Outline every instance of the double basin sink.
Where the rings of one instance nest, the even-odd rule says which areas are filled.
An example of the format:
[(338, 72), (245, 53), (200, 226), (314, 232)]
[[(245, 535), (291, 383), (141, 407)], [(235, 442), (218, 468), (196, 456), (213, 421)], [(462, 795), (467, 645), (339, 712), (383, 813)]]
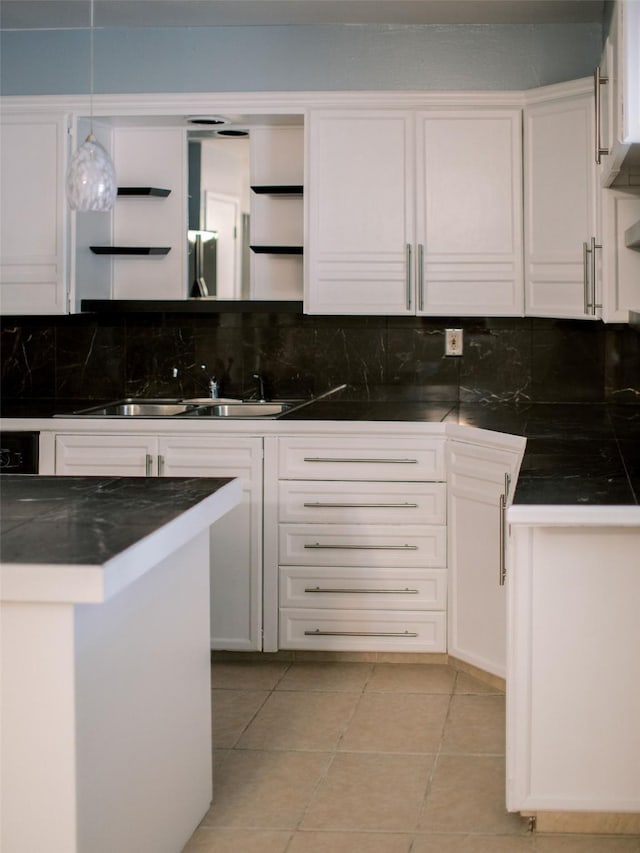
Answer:
[(246, 401), (231, 399), (200, 398), (168, 400), (155, 400), (128, 398), (122, 400), (73, 412), (73, 416), (84, 417), (150, 417), (154, 418), (175, 417), (244, 418), (263, 417), (274, 418), (302, 405), (308, 401)]

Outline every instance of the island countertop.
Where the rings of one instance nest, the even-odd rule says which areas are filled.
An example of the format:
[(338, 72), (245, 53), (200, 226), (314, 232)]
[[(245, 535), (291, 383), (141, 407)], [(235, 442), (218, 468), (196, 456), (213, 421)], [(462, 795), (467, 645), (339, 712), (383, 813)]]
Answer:
[(4, 475), (0, 478), (1, 518), (0, 569), (1, 575), (0, 596), (3, 601), (49, 601), (102, 602), (131, 583), (155, 564), (161, 556), (194, 536), (239, 502), (241, 494), (240, 481), (228, 478), (195, 478), (173, 477), (150, 479), (131, 477), (84, 477), (21, 475)]

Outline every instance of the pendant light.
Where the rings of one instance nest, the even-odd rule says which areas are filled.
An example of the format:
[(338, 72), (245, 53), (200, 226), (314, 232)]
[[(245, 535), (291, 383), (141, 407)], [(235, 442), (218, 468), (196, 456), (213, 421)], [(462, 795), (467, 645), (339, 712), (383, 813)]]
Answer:
[(107, 151), (95, 138), (93, 134), (94, 49), (94, 0), (90, 0), (90, 130), (86, 139), (73, 155), (66, 177), (66, 193), (68, 203), (71, 209), (79, 211), (94, 211), (103, 212), (108, 211), (113, 207), (117, 193), (117, 184), (115, 167)]

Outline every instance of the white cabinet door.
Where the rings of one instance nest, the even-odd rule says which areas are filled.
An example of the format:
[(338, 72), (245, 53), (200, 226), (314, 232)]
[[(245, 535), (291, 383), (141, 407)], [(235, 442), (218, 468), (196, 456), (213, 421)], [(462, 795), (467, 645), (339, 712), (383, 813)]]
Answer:
[(332, 314), (401, 314), (519, 315), (523, 313), (521, 211), (521, 119), (519, 109), (458, 109), (422, 112), (386, 110), (312, 111), (309, 122), (305, 280), (305, 312)]
[(246, 651), (262, 649), (262, 439), (254, 437), (235, 437), (187, 435), (160, 439), (158, 449), (162, 476), (213, 477), (240, 477), (243, 487), (242, 503), (211, 527), (211, 646), (215, 649)]
[(262, 641), (262, 438), (188, 435), (160, 436), (129, 434), (96, 434), (58, 434), (55, 438), (55, 474), (62, 475), (164, 476), (197, 477), (239, 477), (244, 485), (242, 503), (211, 528), (211, 648), (231, 650), (261, 650)]
[(453, 440), (449, 447), (449, 515), (448, 522), (449, 550), (448, 651), (450, 655), (503, 678), (506, 673), (506, 609), (505, 588), (500, 579), (504, 549), (503, 532), (504, 510), (500, 499), (508, 500), (505, 474), (515, 481), (520, 461), (520, 454), (491, 447), (484, 447)]
[(87, 434), (58, 434), (55, 438), (55, 474), (81, 476), (88, 475), (139, 476), (148, 476), (157, 474), (157, 440), (152, 436), (131, 434), (107, 435), (96, 433)]
[(68, 312), (68, 271), (66, 246), (68, 221), (64, 189), (67, 154), (67, 120), (65, 115), (43, 113), (30, 115), (4, 115), (0, 124), (0, 243), (2, 250), (0, 269), (0, 309), (3, 314), (64, 314)]
[(593, 97), (591, 93), (568, 97), (555, 97), (525, 107), (524, 118), (525, 239), (525, 281), (526, 315), (594, 319), (601, 312), (594, 307), (597, 300), (595, 292), (601, 258), (596, 225), (596, 169), (593, 153)]
[(413, 241), (413, 123), (410, 114), (399, 111), (363, 111), (312, 111), (310, 116), (305, 201), (308, 222), (305, 238), (305, 312), (313, 314), (414, 314), (411, 253)]
[(521, 110), (504, 109), (496, 110), (468, 109), (421, 112), (417, 118), (417, 168), (416, 177), (418, 293), (418, 313), (434, 315), (523, 315)]

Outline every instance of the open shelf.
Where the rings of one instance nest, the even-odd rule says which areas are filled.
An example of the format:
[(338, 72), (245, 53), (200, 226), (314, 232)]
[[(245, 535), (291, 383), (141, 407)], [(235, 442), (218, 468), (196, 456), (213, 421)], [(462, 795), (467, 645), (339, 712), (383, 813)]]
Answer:
[(256, 194), (280, 195), (299, 196), (303, 195), (303, 185), (254, 185), (250, 187)]
[(154, 187), (119, 187), (117, 192), (118, 196), (135, 196), (158, 197), (166, 197), (171, 193), (171, 189), (166, 189)]
[(276, 254), (299, 255), (303, 254), (303, 246), (282, 246), (260, 245), (251, 245), (249, 249), (258, 254)]
[(171, 247), (148, 247), (126, 246), (90, 246), (91, 251), (95, 254), (102, 255), (135, 255), (140, 256), (161, 255), (165, 255), (169, 253)]

